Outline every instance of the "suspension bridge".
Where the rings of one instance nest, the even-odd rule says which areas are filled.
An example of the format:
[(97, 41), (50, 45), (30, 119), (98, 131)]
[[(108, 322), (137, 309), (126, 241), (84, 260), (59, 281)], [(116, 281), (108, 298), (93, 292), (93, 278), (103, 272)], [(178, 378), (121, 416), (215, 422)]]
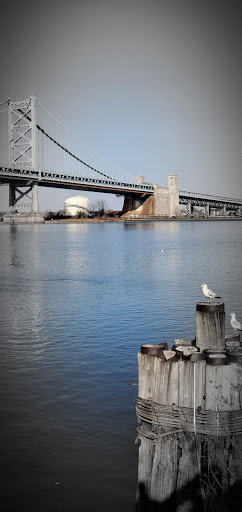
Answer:
[(15, 214), (20, 200), (31, 192), (31, 212), (36, 215), (39, 209), (38, 202), (38, 186), (118, 194), (124, 196), (124, 211), (130, 211), (149, 216), (171, 216), (179, 214), (179, 203), (186, 205), (187, 214), (191, 216), (194, 206), (204, 207), (208, 216), (211, 208), (222, 209), (225, 216), (227, 209), (234, 212), (237, 216), (241, 216), (242, 200), (224, 197), (182, 191), (178, 190), (178, 175), (169, 175), (168, 180), (168, 187), (157, 185), (147, 182), (143, 176), (137, 176), (126, 172), (104, 158), (88, 146), (58, 119), (39, 101), (33, 96), (23, 101), (12, 101), (8, 100), (0, 105), (0, 185), (9, 184), (9, 214)]

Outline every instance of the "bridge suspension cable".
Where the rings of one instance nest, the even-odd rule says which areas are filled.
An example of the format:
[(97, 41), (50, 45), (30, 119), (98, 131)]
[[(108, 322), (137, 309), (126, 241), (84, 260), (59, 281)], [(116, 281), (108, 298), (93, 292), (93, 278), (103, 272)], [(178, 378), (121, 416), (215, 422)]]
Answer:
[[(0, 103), (0, 107), (5, 106), (3, 105), (8, 104), (8, 106), (9, 106), (9, 102), (11, 101), (9, 97), (8, 99)], [(9, 107), (8, 107), (0, 111), (0, 113), (2, 113), (8, 111), (8, 109)]]
[[(112, 179), (111, 177), (95, 168), (84, 161), (78, 157), (73, 153), (61, 144), (49, 134), (38, 124), (36, 124), (36, 128), (44, 135), (55, 144), (69, 155), (87, 167), (96, 172), (110, 179)], [(27, 119), (30, 120), (30, 117), (20, 109), (17, 110)], [(50, 113), (50, 114), (56, 120), (66, 129), (62, 123), (61, 123)], [(3, 111), (2, 112), (6, 111), (9, 109), (8, 108)], [(42, 105), (39, 101), (38, 103), (40, 103), (42, 107)], [(45, 108), (44, 105), (43, 108)]]
[[(12, 102), (8, 99), (0, 103), (1, 125), (6, 123), (5, 115), (11, 107), (11, 114), (13, 135), (11, 141), (13, 141), (15, 156), (14, 160), (16, 163), (16, 154), (20, 160), (17, 167), (25, 166), (24, 156), (28, 162), (31, 157), (31, 151), (35, 151), (36, 159), (34, 166), (39, 170), (42, 170), (60, 173), (64, 175), (69, 175), (95, 178), (98, 175), (117, 182), (135, 182), (135, 176), (125, 171), (100, 155), (85, 143), (69, 129), (55, 116), (37, 99), (36, 104), (38, 107), (37, 123), (35, 120), (36, 134), (36, 143), (32, 147), (31, 138), (31, 121), (34, 114), (29, 106), (28, 100), (21, 102)], [(7, 165), (7, 159), (9, 144), (8, 135), (9, 131), (1, 129), (4, 133), (3, 139), (0, 143), (3, 148), (0, 148), (3, 160)], [(88, 176), (87, 170), (92, 171), (92, 176)], [(78, 167), (74, 164), (78, 162)]]
[(55, 144), (63, 150), (72, 157), (87, 167), (104, 176), (111, 179), (111, 177), (107, 175), (95, 168), (90, 165), (75, 155), (65, 147), (57, 141), (42, 128), (38, 125), (36, 125), (37, 129)]
[[(104, 162), (125, 175), (135, 179), (135, 176), (123, 170), (110, 162), (104, 158), (87, 145), (72, 132), (57, 118), (52, 114), (37, 98), (37, 103), (69, 134), (82, 145), (92, 153), (99, 158)], [(71, 156), (83, 164), (96, 172), (105, 176), (111, 179), (111, 177), (94, 167), (90, 165), (75, 155), (66, 148), (43, 130), (38, 124), (37, 127), (45, 135), (62, 149)]]
[(0, 107), (6, 104), (9, 104), (10, 100), (11, 101), (9, 97), (8, 99), (0, 103)]

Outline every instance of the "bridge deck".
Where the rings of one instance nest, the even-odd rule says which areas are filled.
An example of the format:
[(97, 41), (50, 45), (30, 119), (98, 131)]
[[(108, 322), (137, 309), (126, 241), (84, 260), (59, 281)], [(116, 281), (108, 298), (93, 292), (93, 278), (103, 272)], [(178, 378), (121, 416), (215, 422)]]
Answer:
[[(141, 196), (152, 195), (154, 192), (154, 185), (147, 183), (130, 183), (120, 182), (113, 180), (82, 177), (76, 175), (52, 172), (48, 171), (36, 171), (31, 168), (30, 169), (14, 168), (3, 165), (0, 169), (0, 183), (7, 183), (15, 182), (20, 186), (28, 186), (31, 182), (36, 181), (39, 186), (58, 188), (63, 188), (88, 191), (110, 193), (124, 195), (137, 195)], [(238, 199), (183, 191), (179, 191), (179, 200), (180, 204), (186, 204), (190, 202), (195, 206), (204, 206), (208, 204), (215, 207), (220, 207), (227, 204), (230, 208), (237, 208), (242, 206), (242, 199)]]
[(141, 195), (152, 194), (154, 193), (154, 189), (153, 185), (149, 184), (124, 183), (113, 180), (90, 178), (47, 171), (35, 171), (31, 169), (26, 170), (6, 167), (0, 167), (0, 181), (3, 183), (7, 183), (15, 181), (22, 184), (34, 181), (38, 182), (38, 185), (47, 187), (75, 189), (77, 190), (81, 189), (87, 191), (103, 192), (117, 194), (133, 194), (133, 193)]

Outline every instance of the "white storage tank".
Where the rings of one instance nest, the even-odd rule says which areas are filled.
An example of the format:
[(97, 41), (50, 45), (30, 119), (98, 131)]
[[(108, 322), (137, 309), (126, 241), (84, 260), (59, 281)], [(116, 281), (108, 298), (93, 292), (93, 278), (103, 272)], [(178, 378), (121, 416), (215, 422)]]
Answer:
[(72, 196), (74, 197), (70, 197), (65, 200), (65, 208), (66, 214), (73, 216), (77, 215), (80, 211), (81, 212), (88, 214), (89, 199), (85, 197), (81, 196)]

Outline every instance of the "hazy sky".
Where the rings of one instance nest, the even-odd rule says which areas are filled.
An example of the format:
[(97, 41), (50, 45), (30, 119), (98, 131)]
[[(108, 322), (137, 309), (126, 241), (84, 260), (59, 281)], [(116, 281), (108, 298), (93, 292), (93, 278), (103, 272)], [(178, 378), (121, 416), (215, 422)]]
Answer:
[[(34, 93), (43, 104), (89, 146), (122, 169), (133, 174), (145, 174), (147, 181), (167, 185), (167, 175), (173, 171), (179, 174), (179, 189), (242, 198), (241, 146), (242, 112), (241, 95), (241, 25), (240, 2), (231, 1), (143, 0), (109, 0), (64, 1), (60, 0), (23, 2), (10, 1), (1, 7), (1, 30), (0, 34), (1, 54), (0, 102), (8, 98), (23, 99)], [(64, 199), (73, 193), (69, 191), (41, 189), (40, 208), (63, 208)], [(7, 203), (8, 197), (7, 187), (0, 187), (1, 211)], [(111, 196), (105, 195), (105, 199), (113, 205), (118, 203), (115, 197), (111, 203)], [(93, 194), (82, 193), (93, 201)]]

